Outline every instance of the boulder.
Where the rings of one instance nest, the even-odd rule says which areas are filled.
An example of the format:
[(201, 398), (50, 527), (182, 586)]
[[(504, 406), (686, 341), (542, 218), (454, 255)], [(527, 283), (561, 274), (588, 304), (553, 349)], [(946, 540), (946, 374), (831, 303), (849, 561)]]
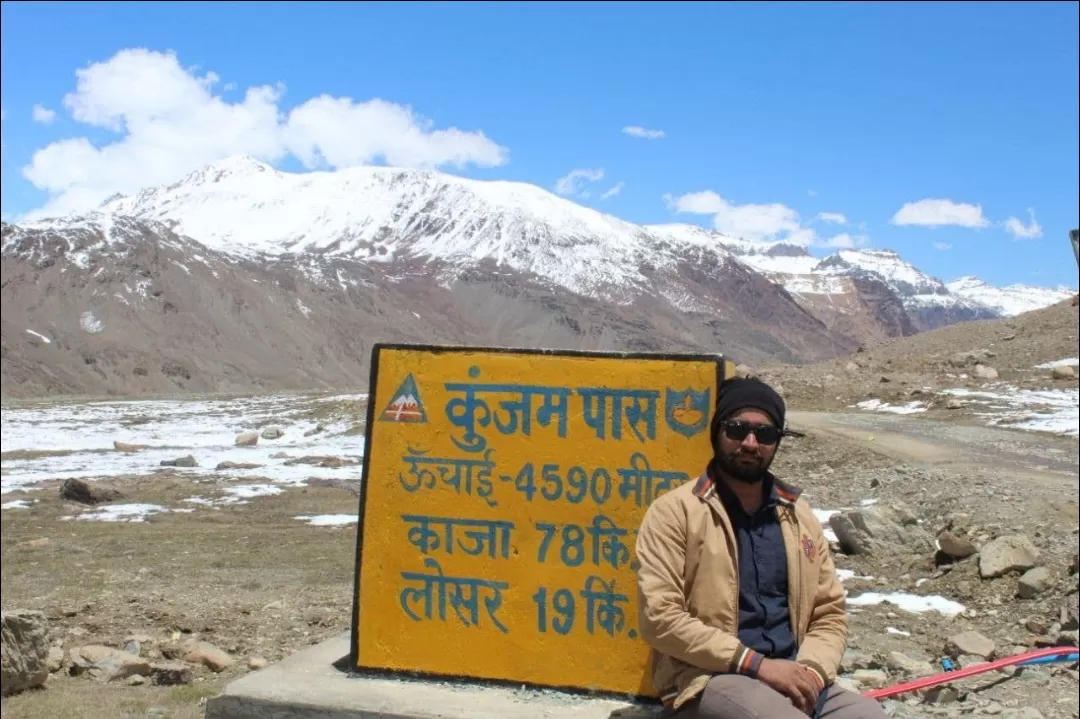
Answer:
[(158, 662), (150, 665), (150, 676), (153, 684), (161, 686), (181, 685), (190, 684), (193, 679), (193, 673), (191, 667), (181, 662)]
[(250, 431), (248, 432), (244, 432), (236, 436), (234, 442), (236, 446), (256, 446), (259, 439), (259, 432)]
[(63, 483), (59, 491), (61, 498), (66, 500), (88, 505), (94, 505), (122, 498), (123, 494), (117, 490), (104, 486), (89, 483), (81, 479), (73, 478), (68, 478)]
[(966, 655), (977, 657), (989, 661), (996, 649), (994, 641), (975, 631), (966, 631), (948, 638), (945, 647), (945, 652), (954, 659)]
[(1050, 586), (1050, 575), (1048, 571), (1045, 567), (1037, 567), (1029, 570), (1021, 576), (1018, 583), (1017, 594), (1021, 599), (1033, 599), (1047, 590)]
[(271, 440), (280, 438), (284, 435), (284, 431), (281, 427), (275, 426), (271, 426), (263, 429), (261, 433), (262, 439)]
[(934, 537), (921, 527), (912, 512), (902, 503), (888, 505), (880, 505), (837, 513), (830, 517), (829, 524), (836, 536), (842, 552), (850, 554), (890, 555), (916, 553), (929, 553), (935, 551)]
[(999, 577), (1014, 571), (1024, 572), (1035, 566), (1039, 555), (1038, 550), (1026, 535), (1005, 535), (986, 544), (979, 553), (979, 571), (982, 578), (987, 579)]
[(948, 531), (944, 531), (937, 538), (939, 548), (942, 553), (954, 559), (963, 559), (976, 554), (978, 550), (970, 540), (964, 537), (959, 537)]
[(1052, 378), (1056, 380), (1064, 380), (1076, 378), (1076, 372), (1070, 365), (1055, 366), (1052, 371)]
[(236, 462), (228, 460), (219, 463), (215, 468), (217, 471), (232, 470), (248, 470), (257, 469), (263, 467), (263, 464), (248, 462)]
[(3, 697), (45, 684), (49, 674), (49, 645), (47, 635), (47, 621), (44, 613), (28, 610), (3, 611), (0, 620), (0, 681)]
[(161, 460), (160, 466), (171, 467), (177, 467), (190, 468), (198, 466), (196, 459), (191, 455), (188, 455), (170, 460)]
[(208, 642), (192, 641), (186, 643), (183, 647), (185, 653), (183, 658), (185, 662), (192, 664), (201, 664), (215, 672), (220, 672), (232, 665), (233, 661), (229, 654)]
[(68, 661), (71, 675), (85, 675), (102, 682), (126, 680), (132, 676), (148, 677), (151, 673), (150, 663), (145, 659), (126, 651), (102, 645), (86, 645), (81, 647), (73, 648), (69, 653)]

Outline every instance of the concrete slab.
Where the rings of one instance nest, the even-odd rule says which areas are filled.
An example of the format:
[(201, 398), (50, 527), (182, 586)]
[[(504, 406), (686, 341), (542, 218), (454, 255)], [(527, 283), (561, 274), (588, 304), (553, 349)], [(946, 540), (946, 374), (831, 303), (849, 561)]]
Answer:
[(350, 634), (346, 633), (297, 653), (276, 664), (238, 679), (227, 685), (221, 695), (208, 701), (205, 719), (465, 719), (655, 719), (661, 715), (659, 708), (628, 701), (591, 698), (554, 691), (483, 686), (461, 682), (366, 677), (338, 669), (347, 665)]

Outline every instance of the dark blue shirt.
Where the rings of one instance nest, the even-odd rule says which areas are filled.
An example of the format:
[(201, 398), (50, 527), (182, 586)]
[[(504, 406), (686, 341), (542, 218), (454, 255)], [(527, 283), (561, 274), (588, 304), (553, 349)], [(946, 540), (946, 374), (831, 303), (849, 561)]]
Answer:
[(769, 658), (793, 660), (798, 652), (790, 621), (788, 602), (788, 577), (784, 539), (777, 515), (778, 498), (772, 480), (766, 480), (763, 490), (766, 496), (762, 505), (752, 516), (747, 514), (734, 494), (720, 480), (715, 485), (734, 528), (737, 541), (739, 574), (739, 619), (738, 638), (746, 646)]

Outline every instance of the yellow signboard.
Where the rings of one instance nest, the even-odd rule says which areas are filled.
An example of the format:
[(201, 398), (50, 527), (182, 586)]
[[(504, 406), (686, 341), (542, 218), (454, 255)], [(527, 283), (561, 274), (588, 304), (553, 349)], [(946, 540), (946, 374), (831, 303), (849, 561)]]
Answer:
[(719, 382), (734, 371), (722, 356), (639, 355), (380, 345), (374, 349), (360, 511), (352, 663), (357, 668), (489, 680), (652, 697), (647, 647), (637, 634), (634, 537), (647, 506), (659, 495), (699, 476), (711, 454), (708, 425)]

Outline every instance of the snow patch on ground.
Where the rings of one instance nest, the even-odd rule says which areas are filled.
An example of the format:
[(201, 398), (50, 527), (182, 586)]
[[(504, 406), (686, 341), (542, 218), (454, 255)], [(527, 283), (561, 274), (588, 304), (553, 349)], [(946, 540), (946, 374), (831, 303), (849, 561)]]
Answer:
[(168, 512), (167, 508), (157, 505), (141, 503), (133, 503), (129, 504), (105, 505), (100, 507), (95, 511), (84, 512), (78, 515), (61, 517), (61, 519), (66, 520), (117, 522), (143, 522), (149, 515)]
[(884, 412), (898, 414), (911, 414), (925, 412), (928, 408), (924, 403), (916, 401), (910, 402), (904, 405), (891, 405), (880, 400), (876, 399), (871, 399), (860, 402), (852, 406), (868, 411)]
[(975, 414), (985, 419), (987, 424), (993, 426), (1004, 426), (1022, 430), (1046, 432), (1067, 436), (1080, 436), (1080, 391), (1073, 389), (1025, 390), (1008, 385), (1000, 385), (992, 389), (984, 390), (972, 390), (964, 388), (943, 389), (942, 394), (971, 401), (986, 410)]
[(313, 526), (344, 526), (350, 524), (357, 523), (358, 519), (356, 515), (337, 514), (331, 515), (302, 515), (295, 517), (295, 519), (304, 521)]
[(1053, 369), (1057, 367), (1067, 366), (1076, 367), (1080, 366), (1080, 358), (1072, 357), (1044, 363), (1034, 366), (1033, 369)]
[(99, 333), (104, 330), (104, 324), (95, 315), (92, 311), (85, 311), (80, 316), (80, 325), (83, 330), (90, 334), (94, 334)]
[[(5, 408), (0, 418), (3, 452), (45, 452), (43, 456), (4, 460), (0, 492), (31, 491), (42, 482), (77, 478), (89, 480), (126, 475), (147, 476), (163, 470), (160, 462), (190, 455), (197, 459), (198, 467), (170, 469), (178, 475), (196, 477), (210, 475), (222, 479), (256, 476), (270, 484), (301, 485), (312, 479), (357, 479), (361, 473), (360, 463), (330, 469), (306, 464), (286, 465), (287, 457), (330, 456), (360, 462), (364, 451), (364, 436), (347, 433), (362, 416), (359, 406), (349, 412), (349, 417), (334, 419), (335, 414), (320, 422), (302, 416), (305, 412), (335, 403), (341, 406), (366, 401), (366, 394), (316, 398), (288, 395), (222, 400), (146, 401), (114, 401), (59, 405), (39, 403), (24, 407)], [(260, 439), (256, 447), (236, 447), (237, 434), (273, 424), (283, 427), (285, 435), (275, 440)], [(217, 464), (227, 461), (262, 464), (258, 469), (216, 471)], [(137, 452), (116, 452), (113, 441), (149, 447)]]
[(889, 604), (909, 613), (922, 613), (935, 611), (947, 617), (955, 617), (966, 610), (966, 606), (938, 595), (923, 596), (899, 592), (886, 593), (868, 592), (855, 597), (848, 597), (846, 601), (849, 606), (875, 606), (884, 603)]
[(27, 333), (38, 338), (47, 344), (51, 344), (52, 340), (48, 337), (42, 334), (31, 329), (26, 329)]

